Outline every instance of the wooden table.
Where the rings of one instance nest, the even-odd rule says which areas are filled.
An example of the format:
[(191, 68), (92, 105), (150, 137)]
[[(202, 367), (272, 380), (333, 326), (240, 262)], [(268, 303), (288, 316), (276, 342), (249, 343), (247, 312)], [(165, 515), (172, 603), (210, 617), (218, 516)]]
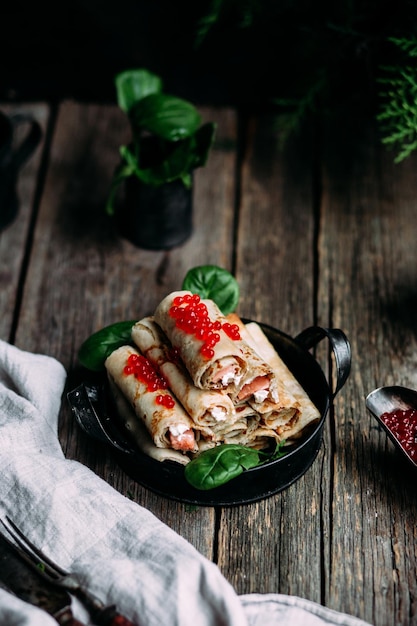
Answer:
[[(118, 160), (118, 148), (130, 133), (117, 107), (65, 101), (55, 109), (43, 103), (4, 104), (1, 109), (32, 111), (44, 128), (44, 140), (19, 177), (20, 212), (16, 221), (0, 236), (0, 337), (22, 348), (54, 356), (66, 366), (70, 388), (79, 346), (89, 334), (108, 324), (149, 314), (166, 293), (179, 288), (187, 269), (199, 264), (215, 264), (232, 271), (241, 285), (240, 315), (273, 325), (292, 336), (312, 324), (343, 329), (352, 343), (352, 373), (326, 420), (323, 445), (311, 469), (290, 488), (261, 502), (227, 508), (192, 507), (154, 495), (124, 474), (105, 447), (91, 442), (77, 427), (64, 400), (59, 434), (66, 455), (87, 465), (122, 493), (150, 510), (214, 561), (239, 593), (272, 592), (297, 595), (359, 617), (378, 626), (417, 624), (417, 481), (365, 408), (365, 395), (380, 385), (399, 384), (417, 388), (417, 156), (394, 166), (393, 155), (382, 148), (373, 123), (352, 122), (349, 128), (308, 129), (281, 149), (274, 119), (266, 115), (241, 118), (235, 109), (201, 109), (205, 119), (218, 122), (217, 142), (206, 167), (196, 173), (194, 197), (194, 234), (183, 246), (168, 252), (144, 251), (117, 237), (103, 211), (112, 172)], [(328, 347), (320, 344), (316, 356), (329, 377)]]

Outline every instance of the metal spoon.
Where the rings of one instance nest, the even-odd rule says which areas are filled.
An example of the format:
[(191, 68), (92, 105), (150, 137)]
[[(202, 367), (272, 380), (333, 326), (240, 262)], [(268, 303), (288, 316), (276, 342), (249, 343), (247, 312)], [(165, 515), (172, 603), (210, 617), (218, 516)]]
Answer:
[(101, 409), (98, 413), (93, 405), (99, 403), (103, 390), (93, 387), (88, 387), (83, 383), (73, 390), (67, 393), (67, 398), (73, 413), (77, 422), (87, 435), (99, 441), (109, 444), (119, 450), (127, 453), (131, 453), (132, 449), (128, 442), (117, 428), (109, 416), (103, 415)]
[(384, 413), (390, 413), (397, 410), (417, 409), (417, 391), (401, 386), (387, 386), (374, 389), (366, 398), (366, 406), (369, 411), (376, 419), (386, 432), (390, 439), (412, 465), (415, 468), (417, 468), (417, 463), (411, 458), (390, 429), (381, 418)]

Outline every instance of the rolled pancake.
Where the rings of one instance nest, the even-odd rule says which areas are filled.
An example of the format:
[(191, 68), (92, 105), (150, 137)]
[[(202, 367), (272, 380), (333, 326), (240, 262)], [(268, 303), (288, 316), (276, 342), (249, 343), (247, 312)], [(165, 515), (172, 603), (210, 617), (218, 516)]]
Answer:
[(174, 350), (166, 335), (152, 317), (146, 317), (135, 324), (132, 329), (132, 339), (142, 353), (147, 357), (166, 380), (170, 389), (191, 417), (195, 425), (199, 428), (216, 430), (223, 422), (232, 423), (238, 419), (233, 403), (229, 396), (219, 390), (204, 390), (196, 387), (183, 363)]
[(253, 345), (262, 358), (266, 360), (274, 370), (286, 393), (293, 397), (299, 410), (290, 419), (286, 419), (285, 415), (280, 415), (273, 409), (268, 413), (261, 415), (264, 421), (269, 427), (272, 423), (282, 438), (287, 440), (298, 437), (305, 428), (319, 420), (321, 416), (319, 411), (301, 385), (280, 357), (260, 326), (255, 322), (250, 322), (246, 326), (251, 338), (253, 339)]
[(189, 457), (181, 452), (170, 448), (162, 448), (158, 447), (154, 444), (146, 427), (143, 421), (139, 420), (132, 407), (123, 394), (111, 378), (109, 376), (109, 382), (110, 392), (119, 418), (131, 439), (140, 451), (154, 459), (161, 462), (166, 461), (173, 461), (185, 465), (190, 461)]
[(248, 406), (247, 410), (242, 411), (238, 419), (234, 423), (230, 423), (225, 422), (216, 432), (213, 438), (203, 436), (198, 440), (199, 452), (200, 452), (220, 444), (229, 444), (250, 445), (254, 439), (255, 433), (259, 425), (259, 415)]
[(259, 426), (259, 416), (253, 413), (245, 418), (243, 416), (234, 424), (227, 427), (224, 430), (221, 434), (221, 442), (232, 444), (231, 443), (243, 445), (250, 445), (254, 437), (254, 434)]
[(262, 413), (265, 401), (276, 403), (279, 399), (278, 382), (276, 375), (273, 369), (258, 353), (253, 345), (253, 341), (245, 325), (241, 319), (235, 312), (227, 316), (228, 321), (232, 324), (236, 324), (239, 329), (241, 340), (238, 344), (241, 348), (245, 356), (248, 365), (247, 370), (240, 383), (239, 387), (235, 393), (231, 395), (234, 402), (241, 402), (248, 401), (258, 411)]
[(236, 407), (236, 412), (238, 419), (233, 423), (223, 423), (216, 432), (217, 439), (215, 440), (220, 443), (231, 443), (243, 445), (250, 445), (250, 442), (253, 440), (254, 434), (259, 427), (260, 421), (260, 416), (248, 403), (242, 403)]
[[(277, 443), (281, 442), (283, 438), (273, 425), (265, 424), (264, 415), (259, 414), (248, 402), (237, 405), (236, 410), (242, 417), (246, 417), (248, 425), (246, 436), (238, 443), (260, 450), (270, 446), (271, 442)], [(286, 419), (291, 419), (284, 410), (281, 417), (282, 423), (286, 423)], [(294, 416), (296, 412), (292, 408), (291, 416)]]
[[(156, 377), (155, 390), (151, 390), (149, 385), (126, 369), (130, 357), (146, 359), (136, 350), (130, 346), (122, 346), (110, 354), (106, 360), (105, 365), (108, 375), (129, 402), (138, 418), (143, 421), (155, 445), (160, 448), (172, 448), (184, 451), (193, 451), (198, 449), (191, 419), (180, 404), (169, 390), (159, 385)], [(159, 403), (160, 397), (169, 398), (170, 405)]]
[(246, 444), (247, 446), (257, 450), (265, 450), (265, 448), (269, 448), (272, 442), (275, 444), (280, 442), (281, 440), (277, 434), (274, 430), (269, 428), (260, 426), (253, 434), (250, 441)]
[[(188, 291), (177, 291), (170, 294), (163, 299), (155, 310), (154, 318), (156, 323), (160, 326), (172, 344), (179, 352), (180, 356), (196, 387), (203, 389), (217, 389), (228, 393), (236, 390), (246, 371), (247, 365), (245, 358), (238, 344), (227, 335), (222, 328), (216, 331), (221, 339), (212, 348), (214, 354), (210, 357), (205, 356), (202, 352), (204, 341), (199, 339), (192, 332), (187, 332), (178, 326), (178, 320), (171, 316), (170, 312), (176, 298), (187, 296), (192, 297), (192, 293)], [(210, 300), (201, 300), (202, 304), (206, 306), (210, 322), (219, 322), (222, 326), (227, 320), (215, 303)]]

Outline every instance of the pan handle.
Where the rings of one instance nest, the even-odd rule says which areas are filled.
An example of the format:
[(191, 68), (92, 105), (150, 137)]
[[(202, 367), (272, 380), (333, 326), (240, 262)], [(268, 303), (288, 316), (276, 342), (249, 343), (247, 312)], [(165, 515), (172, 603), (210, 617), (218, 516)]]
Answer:
[(337, 381), (335, 390), (333, 394), (333, 399), (345, 383), (350, 373), (351, 365), (351, 349), (350, 344), (344, 332), (339, 329), (334, 329), (324, 328), (317, 326), (313, 326), (307, 328), (297, 335), (295, 339), (301, 346), (308, 350), (317, 345), (325, 336), (329, 339), (331, 347), (335, 357), (337, 373)]

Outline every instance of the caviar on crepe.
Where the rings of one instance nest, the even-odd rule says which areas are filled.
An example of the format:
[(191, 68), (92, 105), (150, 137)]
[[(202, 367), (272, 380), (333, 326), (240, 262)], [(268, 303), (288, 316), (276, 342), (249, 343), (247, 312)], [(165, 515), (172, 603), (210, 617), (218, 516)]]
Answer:
[(241, 339), (238, 325), (226, 322), (222, 324), (219, 320), (211, 321), (209, 317), (208, 310), (206, 304), (202, 302), (198, 294), (188, 294), (175, 297), (169, 312), (170, 317), (176, 320), (176, 327), (188, 334), (194, 335), (197, 339), (202, 341), (201, 354), (209, 360), (214, 356), (214, 347), (220, 340), (220, 336), (218, 331), (222, 330), (232, 339), (236, 341)]
[[(147, 386), (147, 391), (167, 390), (168, 386), (167, 382), (157, 372), (148, 359), (141, 355), (131, 354), (124, 369), (124, 373), (127, 375), (133, 375)], [(174, 404), (175, 404), (173, 399), (170, 395), (161, 393), (156, 398), (156, 403), (167, 408), (173, 408)]]

